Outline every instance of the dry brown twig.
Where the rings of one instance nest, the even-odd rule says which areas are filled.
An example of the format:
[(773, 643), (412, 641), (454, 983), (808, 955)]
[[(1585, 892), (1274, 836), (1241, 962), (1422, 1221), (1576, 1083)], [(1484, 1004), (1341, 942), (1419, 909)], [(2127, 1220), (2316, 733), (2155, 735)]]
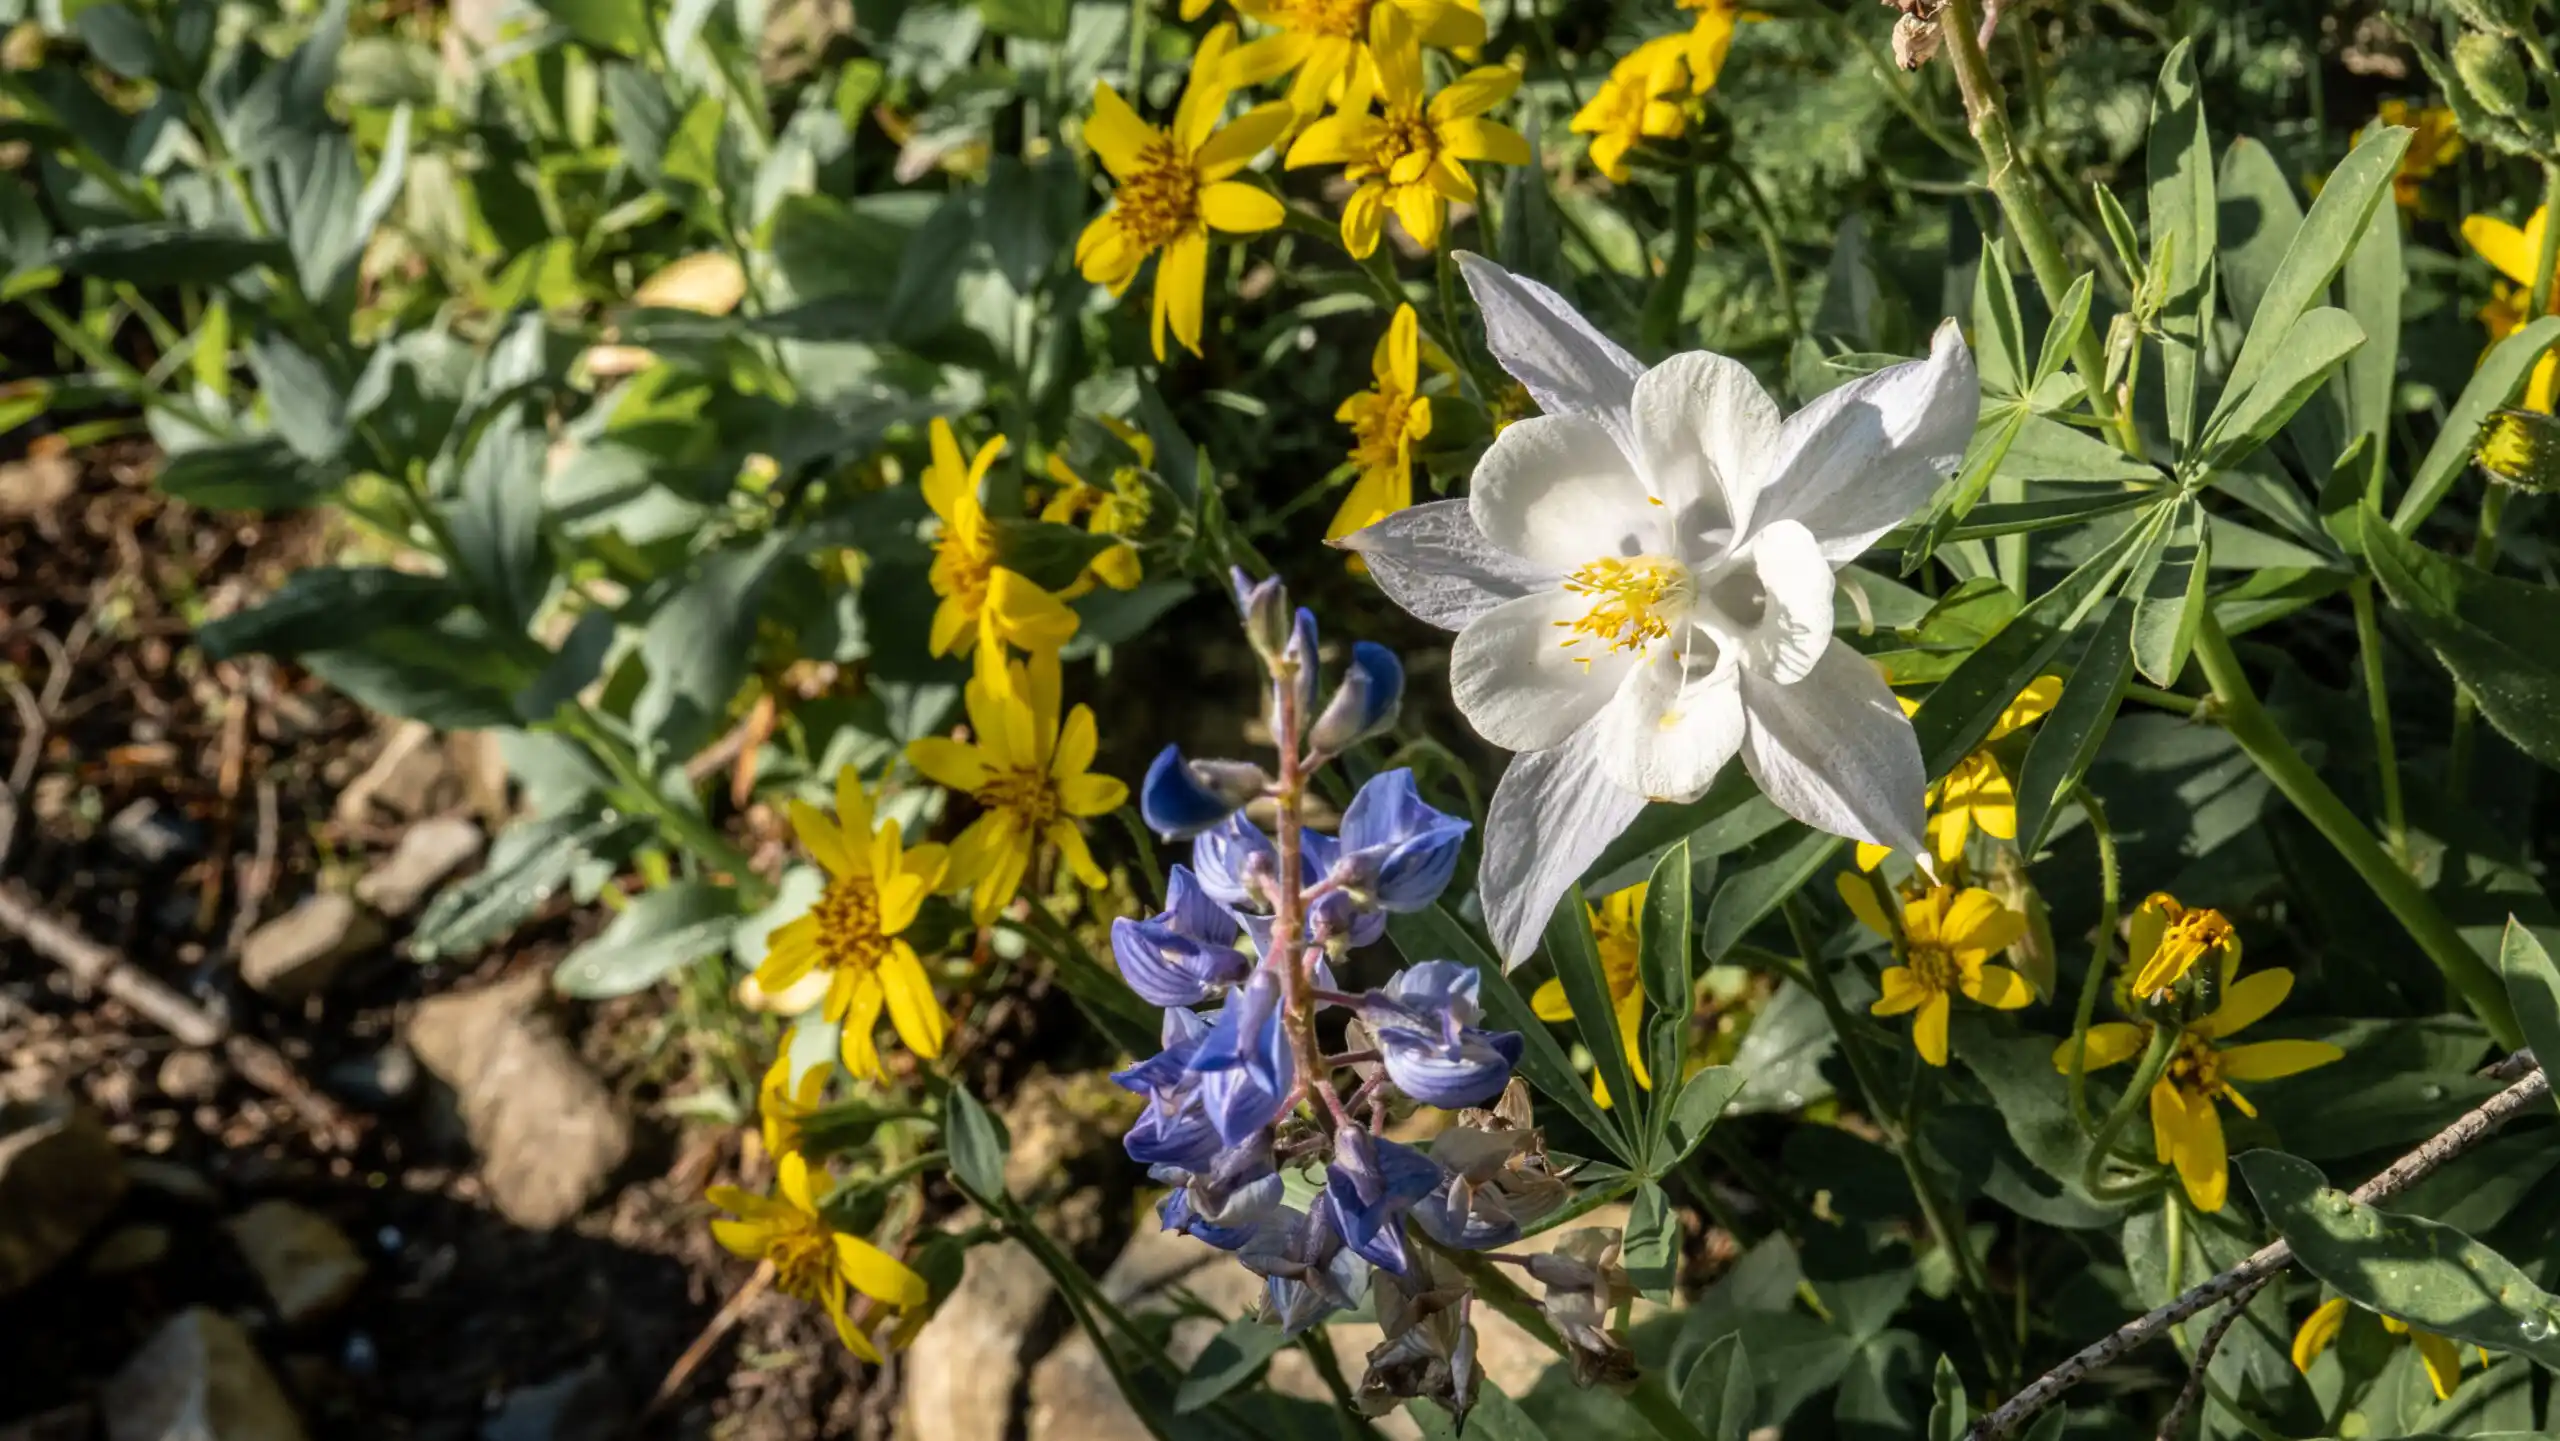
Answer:
[[(2247, 1297), (2294, 1260), (2289, 1245), (2279, 1240), (2075, 1353), (1971, 1425), (1967, 1441), (2001, 1441), (2097, 1369), (2111, 1363), (2177, 1323), (2225, 1300)], [(2357, 1202), (2370, 1205), (2386, 1200), (2479, 1143), (2507, 1121), (2542, 1102), (2551, 1093), (2548, 1072), (2539, 1066), (2350, 1193)], [(2524, 1057), (2522, 1052), (2490, 1070), (2494, 1076)]]

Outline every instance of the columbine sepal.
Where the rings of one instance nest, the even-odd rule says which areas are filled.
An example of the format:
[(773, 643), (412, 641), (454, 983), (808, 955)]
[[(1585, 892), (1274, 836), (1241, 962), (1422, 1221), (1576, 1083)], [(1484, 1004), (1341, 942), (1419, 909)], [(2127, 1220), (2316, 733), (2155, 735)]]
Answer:
[(1113, 951), (1125, 984), (1149, 1003), (1164, 1007), (1188, 1007), (1210, 999), (1246, 977), (1252, 960), (1233, 946), (1239, 932), (1238, 921), (1205, 890), (1190, 869), (1177, 863), (1169, 872), (1167, 908), (1151, 920), (1114, 919), (1111, 930)]
[(1371, 1031), (1391, 1081), (1416, 1100), (1448, 1109), (1489, 1103), (1503, 1092), (1522, 1051), (1524, 1040), (1517, 1032), (1491, 1032), (1478, 1028), (1480, 978), (1471, 967), (1445, 960), (1419, 963), (1393, 976), (1384, 988), (1366, 993), (1360, 1015)]
[(1391, 730), (1399, 713), (1404, 684), (1404, 668), (1391, 650), (1372, 642), (1362, 641), (1353, 645), (1350, 665), (1308, 733), (1309, 750), (1315, 755), (1338, 755), (1359, 741)]
[(1252, 763), (1222, 760), (1193, 761), (1184, 757), (1177, 746), (1167, 745), (1152, 762), (1140, 790), (1140, 813), (1149, 827), (1168, 840), (1193, 837), (1218, 825), (1266, 790), (1270, 783), (1268, 775)]

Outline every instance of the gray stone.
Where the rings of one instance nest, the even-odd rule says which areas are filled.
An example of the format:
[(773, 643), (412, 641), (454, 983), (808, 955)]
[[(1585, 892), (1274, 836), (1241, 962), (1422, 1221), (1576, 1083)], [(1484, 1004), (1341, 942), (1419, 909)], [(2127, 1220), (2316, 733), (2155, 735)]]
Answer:
[(567, 1222), (596, 1197), (630, 1150), (630, 1124), (616, 1098), (587, 1071), (540, 1010), (547, 978), (537, 973), (478, 991), (434, 997), (420, 1004), (408, 1025), (407, 1042), (427, 1069), (453, 1088), (467, 1135), (481, 1158), (482, 1178), (497, 1208), (511, 1222), (532, 1229), (549, 1229)]
[(59, 1091), (27, 1102), (0, 1105), (0, 1296), (17, 1290), (60, 1262), (111, 1213), (124, 1194), (127, 1182), (118, 1153), (95, 1116)]
[(104, 1386), (101, 1397), (108, 1441), (304, 1441), (308, 1433), (241, 1326), (216, 1312), (198, 1306), (172, 1319)]
[(1055, 1290), (1049, 1277), (1029, 1251), (1011, 1240), (971, 1248), (961, 1281), (908, 1351), (898, 1434), (905, 1441), (1004, 1441), (1010, 1433), (1016, 1399), (1024, 1374), (1023, 1350)]
[(259, 1279), (282, 1321), (296, 1325), (336, 1309), (350, 1298), (366, 1274), (367, 1264), (344, 1234), (326, 1218), (287, 1200), (269, 1200), (225, 1221), (225, 1228)]
[(521, 1387), (510, 1393), (481, 1427), (481, 1441), (611, 1441), (620, 1434), (624, 1420), (626, 1388), (620, 1387), (601, 1362), (592, 1361), (585, 1366), (535, 1386)]
[(333, 1064), (324, 1075), (329, 1088), (367, 1107), (381, 1108), (404, 1099), (416, 1089), (420, 1069), (413, 1053), (407, 1047), (394, 1043), (372, 1054)]
[(164, 1058), (156, 1072), (156, 1086), (162, 1094), (178, 1101), (199, 1101), (211, 1098), (219, 1089), (222, 1078), (222, 1064), (208, 1051), (183, 1049), (172, 1052)]
[(382, 922), (344, 894), (324, 893), (308, 898), (292, 910), (256, 928), (241, 945), (240, 970), (248, 985), (273, 999), (290, 1004), (326, 990), (346, 961), (380, 944), (385, 934)]
[(143, 797), (127, 805), (108, 821), (104, 833), (110, 845), (126, 856), (146, 866), (156, 867), (193, 857), (202, 846), (201, 828), (152, 799)]
[(355, 897), (386, 916), (399, 917), (414, 911), (431, 891), (479, 854), (483, 838), (479, 825), (466, 817), (441, 817), (424, 820), (408, 828), (392, 853), (357, 882)]

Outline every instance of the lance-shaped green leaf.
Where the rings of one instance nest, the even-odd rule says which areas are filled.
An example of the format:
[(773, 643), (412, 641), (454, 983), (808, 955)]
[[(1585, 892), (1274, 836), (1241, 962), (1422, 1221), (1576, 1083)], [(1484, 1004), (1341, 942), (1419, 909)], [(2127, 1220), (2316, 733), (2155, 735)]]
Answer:
[(2560, 1299), (2542, 1289), (2511, 1261), (2456, 1228), (2422, 1218), (2384, 1212), (2328, 1187), (2318, 1166), (2272, 1150), (2252, 1151), (2238, 1158), (2239, 1168), (2270, 1222), (2284, 1237), (2304, 1268), (2356, 1304), (2429, 1332), (2490, 1350), (2525, 1355), (2547, 1366), (2560, 1366)]
[(2017, 785), (2017, 837), (2022, 855), (2036, 856), (2060, 813), (2062, 800), (2091, 766), (2117, 711), (2132, 672), (2134, 603), (2120, 596), (2091, 628), (2090, 638), (2052, 711), (2045, 717), (2032, 738)]
[[(2318, 307), (2295, 317), (2249, 378), (2249, 387), (2244, 393), (2236, 370), (2206, 431), (2204, 445), (2206, 464), (2222, 468), (2235, 465), (2269, 441), (2364, 341), (2363, 331), (2351, 315), (2334, 307)], [(2272, 301), (2259, 312), (2261, 325), (2274, 306)]]
[(2560, 767), (2560, 628), (2551, 623), (2560, 591), (2498, 576), (2417, 545), (2383, 522), (2369, 506), (2362, 514), (2366, 555), (2399, 614), (2478, 702), (2481, 714), (2502, 734), (2545, 765)]
[(1230, 1323), (1218, 1333), (1196, 1359), (1178, 1389), (1173, 1406), (1175, 1415), (1186, 1415), (1206, 1407), (1257, 1375), (1272, 1356), (1289, 1344), (1289, 1336), (1279, 1325), (1247, 1315)]
[(2560, 973), (2539, 938), (2520, 921), (2511, 915), (2501, 941), (2501, 965), (2508, 991), (2526, 1041), (2545, 1065), (2560, 1064)]
[(1679, 1402), (1681, 1413), (1709, 1441), (1744, 1441), (1750, 1430), (1756, 1389), (1751, 1363), (1741, 1333), (1733, 1332), (1718, 1339), (1696, 1359), (1680, 1389)]
[(1682, 1223), (1660, 1184), (1647, 1179), (1638, 1185), (1623, 1234), (1622, 1263), (1639, 1291), (1652, 1300), (1667, 1301), (1677, 1278)]
[(1949, 1358), (1940, 1356), (1932, 1376), (1932, 1405), (1923, 1434), (1927, 1441), (1960, 1441), (1971, 1418), (1970, 1404), (1960, 1376)]
[(1698, 1071), (1682, 1084), (1675, 1099), (1659, 1107), (1664, 1116), (1662, 1141), (1653, 1169), (1657, 1175), (1671, 1173), (1699, 1146), (1746, 1083), (1746, 1073), (1737, 1066), (1709, 1066)]
[(1842, 840), (1792, 821), (1757, 844), (1720, 883), (1711, 902), (1704, 927), (1703, 946), (1710, 958), (1721, 958), (1751, 930), (1768, 917), (1827, 864)]
[(1434, 959), (1456, 960), (1473, 968), (1480, 978), (1479, 998), (1491, 1028), (1519, 1032), (1523, 1037), (1523, 1052), (1518, 1068), (1548, 1104), (1560, 1106), (1621, 1160), (1633, 1165), (1638, 1158), (1615, 1117), (1595, 1104), (1565, 1051), (1507, 976), (1502, 966), (1445, 908), (1435, 905), (1389, 917), (1389, 937), (1409, 964)]
[(2387, 441), (2400, 360), (2402, 303), (2406, 285), (2399, 212), (2397, 205), (2376, 206), (2341, 275), (2345, 305), (2365, 332), (2367, 342), (2348, 359), (2345, 374), (2346, 416), (2351, 436), (2373, 437), (2376, 442)]
[(2041, 393), (2046, 383), (2059, 373), (2088, 324), (2092, 300), (2094, 275), (2084, 272), (2067, 289), (2049, 324), (2037, 358), (2030, 394)]
[(2149, 227), (2148, 268), (2164, 272), (2148, 278), (2167, 298), (2162, 312), (2164, 391), (2172, 437), (2182, 451), (2195, 432), (2196, 393), (2203, 328), (2209, 316), (2212, 261), (2217, 249), (2217, 201), (2210, 140), (2192, 54), (2192, 41), (2182, 40), (2166, 56), (2155, 88), (2147, 144)]
[(2480, 432), (2494, 411), (2512, 403), (2547, 350), (2560, 341), (2560, 316), (2541, 316), (2496, 344), (2481, 361), (2446, 417), (2436, 439), (2410, 479), (2409, 487), (2392, 516), (2393, 529), (2406, 536), (2433, 510), (2469, 463)]
[(2024, 324), (2014, 283), (1997, 242), (1984, 244), (1976, 270), (1973, 310), (1976, 361), (1982, 385), (1987, 393), (2012, 397), (2024, 396), (2032, 387), (2029, 377)]
[[(1571, 1010), (1576, 1030), (1594, 1061), (1595, 1071), (1622, 1114), (1641, 1118), (1646, 1100), (1634, 1076), (1635, 1059), (1629, 1055), (1617, 1021), (1618, 1003), (1599, 953), (1584, 896), (1578, 885), (1569, 889), (1552, 914), (1545, 932), (1545, 947)], [(1633, 1134), (1643, 1135), (1640, 1123)]]
[[(1637, 1030), (1642, 1060), (1655, 1084), (1676, 1088), (1686, 1072), (1688, 1023), (1694, 1006), (1691, 850), (1685, 838), (1667, 850), (1650, 875), (1640, 919), (1638, 973), (1646, 1005), (1646, 1021)], [(1667, 1089), (1641, 1098), (1647, 1157), (1658, 1158), (1677, 1091)], [(1658, 1175), (1664, 1168), (1657, 1159), (1650, 1169)]]
[(2234, 139), (2224, 152), (2217, 177), (2220, 292), (2225, 307), (2242, 327), (2248, 327), (2304, 219), (2302, 207), (2278, 162), (2264, 144), (2246, 135)]
[(2044, 416), (2028, 416), (1999, 463), (2000, 472), (2024, 480), (2110, 484), (2129, 482), (2156, 484), (2162, 478), (2158, 468), (2126, 456), (2113, 447), (2073, 427)]
[(648, 987), (685, 964), (724, 949), (739, 918), (738, 894), (733, 888), (701, 882), (685, 882), (643, 894), (620, 913), (597, 936), (562, 958), (554, 972), (554, 987), (564, 995), (591, 1000), (627, 995)]
[(2203, 507), (2190, 496), (2179, 502), (2176, 515), (2162, 528), (2152, 550), (2137, 565), (2128, 593), (2134, 601), (2131, 641), (2134, 662), (2146, 677), (2162, 687), (2174, 686), (2185, 665), (2204, 614), (2209, 544)]
[(2293, 237), (2257, 303), (2240, 350), (2226, 378), (2222, 409), (2230, 408), (2235, 397), (2260, 389), (2260, 380), (2296, 347), (2295, 327), (2321, 300), (2389, 188), (2412, 132), (2404, 127), (2376, 126), (2332, 172)]
[(944, 1139), (953, 1177), (982, 1204), (1006, 1205), (1005, 1165), (1009, 1142), (1001, 1121), (990, 1113), (965, 1089), (954, 1084), (945, 1095)]

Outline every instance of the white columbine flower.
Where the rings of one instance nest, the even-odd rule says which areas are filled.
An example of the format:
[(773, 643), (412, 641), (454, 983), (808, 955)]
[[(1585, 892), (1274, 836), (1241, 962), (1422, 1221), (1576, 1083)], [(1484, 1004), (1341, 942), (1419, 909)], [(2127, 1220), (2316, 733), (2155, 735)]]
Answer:
[(1504, 961), (1524, 960), (1561, 895), (1649, 800), (1694, 800), (1737, 753), (1769, 800), (1812, 827), (1908, 852), (1923, 851), (1925, 771), (1914, 731), (1874, 666), (1833, 636), (1834, 572), (1926, 502), (1963, 454), (1980, 404), (1973, 360), (1952, 320), (1937, 331), (1928, 360), (1895, 365), (1827, 392), (1787, 420), (1740, 362), (1708, 352), (1681, 353), (1648, 370), (1591, 326), (1559, 294), (1474, 255), (1458, 257), (1485, 320), (1490, 350), (1547, 412), (1504, 429), (1477, 466), (1469, 498), (1410, 507), (1344, 539), (1394, 600), (1424, 621), (1457, 632), (1450, 665), (1457, 706), (1487, 740), (1521, 753), (1503, 775), (1488, 816), (1479, 894)]

